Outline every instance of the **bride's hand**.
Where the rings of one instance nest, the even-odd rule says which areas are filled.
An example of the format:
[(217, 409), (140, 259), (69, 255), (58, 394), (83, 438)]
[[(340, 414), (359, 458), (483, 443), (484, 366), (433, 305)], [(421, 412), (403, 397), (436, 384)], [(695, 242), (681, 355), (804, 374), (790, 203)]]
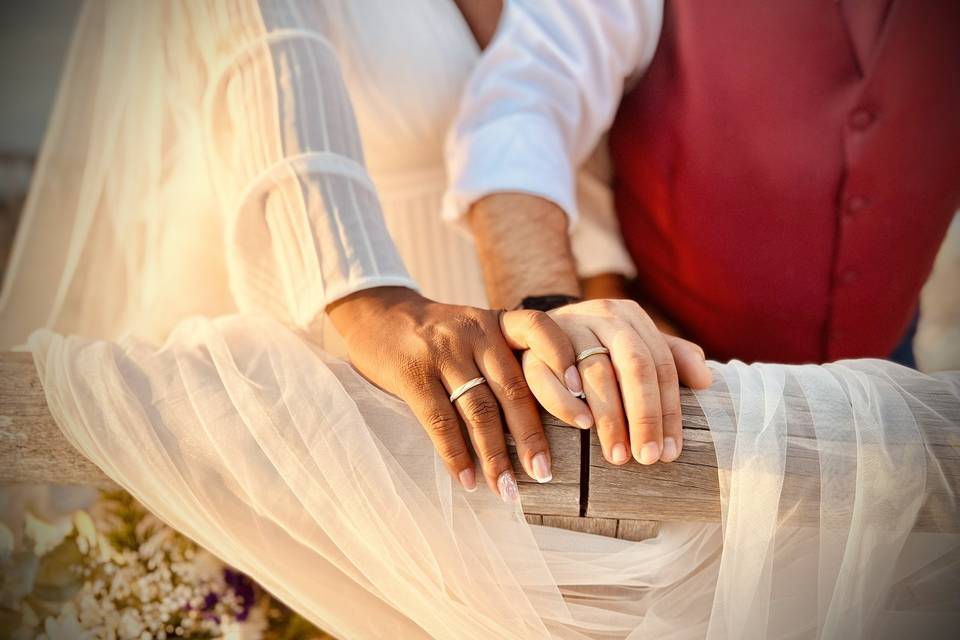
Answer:
[[(569, 338), (543, 311), (499, 311), (436, 303), (407, 288), (381, 287), (354, 293), (328, 307), (329, 315), (346, 342), (353, 365), (370, 380), (406, 401), (430, 436), (449, 471), (468, 491), (476, 488), (474, 464), (460, 428), (462, 415), (489, 487), (508, 501), (516, 501), (518, 494), (504, 440), (500, 409), (516, 442), (518, 455), (528, 475), (543, 483), (551, 478), (550, 452), (537, 407), (513, 350), (530, 349), (557, 376), (575, 392), (582, 389)], [(487, 383), (475, 386), (451, 403), (449, 396), (453, 390), (483, 375)], [(580, 402), (579, 418), (592, 424), (587, 406)]]
[[(597, 346), (609, 349), (609, 354), (599, 353), (585, 357), (578, 364), (588, 404), (596, 421), (599, 439), (606, 459), (617, 465), (629, 460), (629, 452), (642, 464), (674, 461), (679, 455), (683, 445), (679, 392), (680, 382), (694, 389), (710, 386), (711, 374), (705, 363), (703, 350), (692, 342), (660, 332), (649, 317), (637, 303), (627, 300), (591, 300), (554, 309), (548, 313), (570, 337), (577, 355)], [(524, 373), (535, 396), (546, 409), (564, 421), (571, 423), (579, 409), (568, 393), (563, 393), (549, 369), (531, 352), (523, 357)]]

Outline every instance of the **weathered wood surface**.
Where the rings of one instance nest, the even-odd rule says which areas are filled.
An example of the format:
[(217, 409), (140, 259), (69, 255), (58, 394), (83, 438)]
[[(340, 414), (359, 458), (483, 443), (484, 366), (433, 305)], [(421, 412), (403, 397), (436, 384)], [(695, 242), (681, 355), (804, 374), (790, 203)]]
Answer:
[[(553, 482), (540, 485), (522, 473), (511, 446), (526, 515), (532, 523), (636, 540), (656, 535), (659, 520), (717, 522), (720, 517), (720, 486), (714, 442), (699, 402), (686, 390), (681, 394), (685, 441), (683, 453), (676, 462), (645, 467), (633, 461), (619, 467), (605, 462), (594, 430), (589, 435), (589, 459), (581, 460), (581, 430), (563, 425), (549, 415), (544, 420), (553, 456)], [(80, 484), (107, 487), (115, 485), (68, 443), (50, 415), (30, 354), (0, 352), (0, 484), (45, 483)], [(819, 485), (816, 451), (809, 446), (814, 432), (811, 424), (790, 424), (784, 494), (788, 501), (798, 486)], [(960, 531), (960, 518), (949, 495), (932, 494), (923, 507), (917, 524), (918, 530)], [(932, 438), (929, 445), (953, 491), (960, 491), (960, 464), (956, 430)], [(820, 513), (816, 495), (805, 499), (791, 517), (796, 524), (818, 524)], [(932, 397), (921, 388), (915, 392), (939, 412), (958, 413), (955, 399)], [(803, 416), (806, 401), (796, 390), (786, 389), (785, 402)], [(581, 474), (584, 469), (589, 473), (586, 504), (582, 503)], [(730, 411), (731, 399), (718, 393), (713, 398)], [(960, 415), (946, 415), (950, 421), (960, 425)]]
[(65, 438), (48, 410), (44, 394), (33, 363), (32, 355), (28, 353), (9, 352), (0, 354), (0, 484), (41, 483), (73, 484), (116, 488), (115, 484), (97, 467), (78, 452)]

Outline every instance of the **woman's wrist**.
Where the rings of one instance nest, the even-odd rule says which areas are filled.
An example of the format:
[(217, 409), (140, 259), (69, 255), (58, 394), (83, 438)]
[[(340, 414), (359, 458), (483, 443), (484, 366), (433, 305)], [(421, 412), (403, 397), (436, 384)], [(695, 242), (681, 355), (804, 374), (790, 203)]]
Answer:
[(406, 287), (392, 286), (382, 286), (357, 291), (328, 305), (326, 310), (338, 332), (349, 344), (350, 336), (354, 330), (367, 324), (370, 319), (380, 317), (401, 306), (412, 306), (429, 301), (414, 290)]

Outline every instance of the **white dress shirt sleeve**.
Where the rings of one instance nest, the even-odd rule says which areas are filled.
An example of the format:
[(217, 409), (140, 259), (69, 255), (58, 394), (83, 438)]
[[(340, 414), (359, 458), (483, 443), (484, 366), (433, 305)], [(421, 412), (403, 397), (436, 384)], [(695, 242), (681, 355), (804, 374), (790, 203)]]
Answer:
[(450, 186), (444, 201), (444, 217), (455, 220), (461, 217), (475, 200), (494, 192), (521, 192), (541, 196), (559, 205), (575, 222), (577, 218), (574, 168), (584, 161), (613, 121), (626, 77), (648, 65), (655, 51), (662, 20), (662, 0), (613, 0), (546, 2), (538, 0), (515, 0), (507, 4), (494, 41), (484, 53), (467, 86), (457, 118), (447, 140), (447, 158)]
[(227, 259), (232, 291), (241, 310), (265, 311), (307, 330), (321, 318), (328, 304), (361, 289), (388, 285), (415, 288), (385, 225), (377, 194), (364, 166), (359, 135), (334, 48), (326, 35), (334, 26), (322, 3), (301, 3), (294, 0), (236, 0), (212, 5), (201, 23), (211, 25), (215, 32), (202, 41), (210, 45), (206, 55), (212, 72), (204, 107), (207, 153), (227, 219)]

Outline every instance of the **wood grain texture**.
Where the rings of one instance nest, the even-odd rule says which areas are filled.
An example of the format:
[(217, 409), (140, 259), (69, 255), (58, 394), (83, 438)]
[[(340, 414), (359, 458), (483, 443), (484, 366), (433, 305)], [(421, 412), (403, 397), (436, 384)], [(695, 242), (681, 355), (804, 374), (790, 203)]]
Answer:
[(616, 519), (604, 518), (596, 518), (573, 516), (543, 516), (542, 524), (546, 526), (610, 537), (616, 537), (618, 522)]
[[(682, 455), (673, 464), (644, 467), (632, 461), (619, 467), (604, 460), (595, 431), (590, 433), (588, 462), (589, 500), (581, 506), (581, 430), (564, 425), (550, 415), (543, 418), (553, 457), (553, 482), (540, 485), (528, 477), (519, 465), (512, 441), (508, 442), (518, 479), (525, 512), (530, 522), (634, 540), (655, 535), (658, 520), (718, 522), (720, 515), (720, 479), (713, 439), (701, 406), (692, 393), (685, 390), (681, 393), (685, 443)], [(30, 353), (0, 353), (0, 484), (39, 483), (80, 484), (113, 488), (113, 483), (69, 444), (50, 415)], [(783, 494), (786, 501), (803, 488), (819, 484), (819, 466), (816, 446), (829, 446), (814, 442), (812, 420), (793, 420), (787, 440), (787, 460)], [(960, 491), (960, 430), (954, 428), (927, 431), (928, 449), (939, 462), (930, 474), (942, 473), (955, 493)], [(959, 532), (960, 522), (953, 498), (947, 491), (930, 494), (919, 515), (917, 530)], [(953, 396), (939, 395), (922, 386), (907, 388), (929, 407), (929, 415), (916, 415), (918, 421), (932, 423), (945, 417), (954, 425), (960, 424), (960, 408)], [(818, 524), (820, 515), (818, 497), (807, 495), (790, 518), (797, 524)], [(803, 395), (788, 386), (784, 402), (800, 416), (809, 415)], [(710, 398), (718, 406), (732, 412), (731, 397), (717, 391)], [(578, 517), (582, 507), (587, 517)]]
[(616, 537), (626, 540), (635, 541), (640, 541), (652, 538), (658, 535), (660, 528), (660, 522), (643, 520), (630, 520), (622, 519), (617, 521), (618, 525), (616, 533)]
[(541, 484), (526, 474), (518, 458), (514, 441), (510, 434), (506, 435), (507, 447), (516, 475), (523, 505), (535, 505), (534, 509), (525, 508), (528, 513), (535, 513), (540, 515), (579, 516), (580, 476), (581, 459), (580, 452), (580, 430), (564, 425), (551, 416), (546, 416), (544, 420), (545, 431), (551, 446), (552, 470), (553, 478), (550, 483)]
[(44, 394), (30, 353), (7, 352), (0, 354), (0, 484), (47, 483), (88, 485), (106, 488), (115, 486), (103, 472), (79, 453), (65, 438), (48, 410)]

